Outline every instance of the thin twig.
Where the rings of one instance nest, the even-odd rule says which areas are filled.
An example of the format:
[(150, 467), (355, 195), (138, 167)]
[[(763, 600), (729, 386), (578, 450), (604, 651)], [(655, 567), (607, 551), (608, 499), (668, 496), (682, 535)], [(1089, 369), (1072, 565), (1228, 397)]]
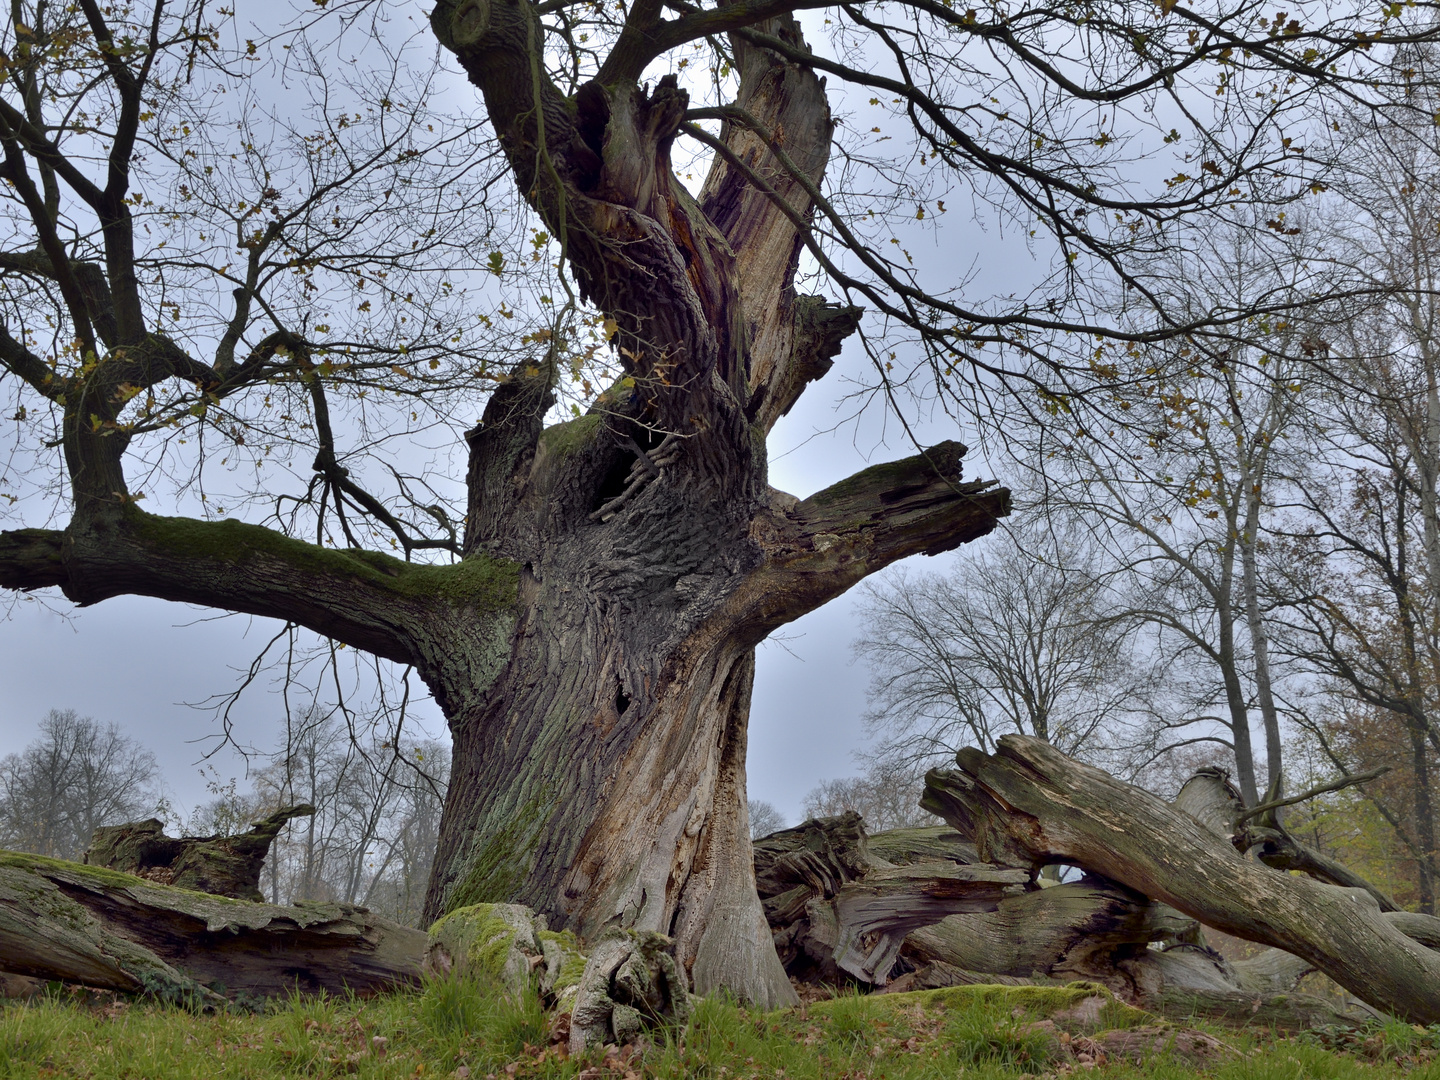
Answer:
[(1248, 820), (1269, 811), (1302, 802), (1318, 796), (1370, 781), (1390, 771), (1391, 767), (1387, 765), (1363, 773), (1349, 774), (1338, 779), (1318, 786), (1297, 795), (1265, 802), (1245, 810), (1235, 821), (1236, 827)]

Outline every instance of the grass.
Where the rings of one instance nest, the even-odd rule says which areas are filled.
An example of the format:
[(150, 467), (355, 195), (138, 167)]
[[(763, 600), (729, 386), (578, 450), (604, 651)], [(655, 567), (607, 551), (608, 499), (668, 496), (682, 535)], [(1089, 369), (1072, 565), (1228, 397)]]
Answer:
[[(0, 1079), (71, 1076), (83, 1080), (153, 1080), (306, 1077), (509, 1079), (665, 1080), (984, 1080), (1084, 1073), (1046, 1032), (1044, 1004), (990, 988), (879, 997), (850, 994), (795, 1010), (757, 1014), (715, 997), (700, 1001), (688, 1029), (662, 1037), (636, 1059), (598, 1050), (573, 1059), (549, 1042), (549, 1019), (533, 994), (516, 1002), (472, 982), (445, 980), (416, 993), (397, 993), (366, 1001), (296, 996), (256, 1013), (198, 1014), (171, 1006), (60, 992), (0, 1007)], [(1357, 1033), (1320, 1032), (1284, 1040), (1259, 1031), (1208, 1030), (1234, 1051), (1204, 1073), (1218, 1080), (1440, 1080), (1440, 1029), (1392, 1023)], [(1093, 1073), (1109, 1080), (1178, 1080), (1196, 1075), (1196, 1068), (1162, 1054), (1140, 1065), (1102, 1063)], [(1119, 1006), (1099, 1016), (1098, 1030), (1132, 1027), (1155, 1019)]]

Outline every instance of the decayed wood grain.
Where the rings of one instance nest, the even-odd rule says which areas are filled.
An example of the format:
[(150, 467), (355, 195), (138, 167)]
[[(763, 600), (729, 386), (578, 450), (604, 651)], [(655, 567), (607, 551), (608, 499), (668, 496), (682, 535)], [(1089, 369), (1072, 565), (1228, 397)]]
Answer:
[(0, 969), (15, 974), (80, 983), (104, 989), (203, 999), (268, 997), (295, 991), (369, 994), (399, 985), (418, 983), (427, 940), (424, 932), (391, 922), (354, 905), (314, 903), (287, 907), (226, 898), (159, 884), (116, 871), (18, 853), (0, 851)]
[[(947, 847), (925, 835), (912, 844), (891, 840), (887, 849), (904, 859), (899, 866), (879, 856), (871, 847), (859, 814), (852, 812), (833, 818), (811, 820), (756, 842), (756, 883), (786, 969), (803, 976), (811, 971), (828, 978), (841, 970), (866, 983), (885, 985), (908, 932), (958, 912), (991, 911), (1005, 898), (1019, 894), (1030, 880), (1027, 871), (943, 857)], [(914, 848), (931, 855), (927, 858), (903, 858)]]

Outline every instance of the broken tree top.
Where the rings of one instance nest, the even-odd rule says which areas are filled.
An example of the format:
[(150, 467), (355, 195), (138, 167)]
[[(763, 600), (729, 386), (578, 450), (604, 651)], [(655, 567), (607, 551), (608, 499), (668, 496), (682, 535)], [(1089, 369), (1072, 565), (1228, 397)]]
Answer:
[(278, 810), (254, 824), (250, 830), (239, 835), (174, 838), (166, 835), (158, 818), (97, 829), (83, 857), (84, 863), (130, 873), (149, 880), (195, 891), (261, 902), (264, 898), (258, 886), (263, 861), (280, 830), (293, 818), (314, 815), (314, 808), (306, 803)]

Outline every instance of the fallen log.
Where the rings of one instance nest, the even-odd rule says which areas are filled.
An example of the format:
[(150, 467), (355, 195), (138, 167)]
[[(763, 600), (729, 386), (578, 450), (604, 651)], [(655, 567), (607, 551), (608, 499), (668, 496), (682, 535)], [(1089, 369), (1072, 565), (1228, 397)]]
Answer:
[(1152, 941), (1180, 940), (1194, 934), (1198, 927), (1194, 920), (1114, 883), (1087, 880), (1036, 890), (1003, 900), (993, 913), (952, 916), (910, 934), (904, 954), (915, 964), (942, 962), (958, 968), (1017, 977), (1043, 976), (1047, 978), (1096, 980), (1126, 997), (1120, 983), (1132, 981), (1116, 967), (1116, 956), (1142, 953)]
[(1318, 880), (1342, 887), (1363, 889), (1373, 897), (1383, 912), (1399, 911), (1398, 905), (1384, 892), (1348, 868), (1295, 838), (1279, 824), (1273, 812), (1253, 820), (1254, 811), (1246, 808), (1239, 791), (1230, 781), (1226, 771), (1216, 767), (1206, 767), (1199, 770), (1183, 785), (1174, 806), (1187, 812), (1230, 842), (1240, 853), (1255, 849), (1259, 860), (1278, 870), (1298, 870)]
[(964, 852), (927, 835), (918, 844), (925, 856), (896, 865), (873, 851), (859, 815), (852, 812), (833, 818), (808, 821), (795, 828), (781, 831), (754, 843), (757, 887), (787, 973), (805, 975), (809, 969), (830, 980), (842, 971), (870, 984), (887, 983), (908, 932), (957, 912), (993, 911), (1003, 899), (1023, 892), (1031, 876), (1022, 869), (962, 861)]
[(1002, 738), (993, 756), (970, 748), (957, 755), (958, 770), (934, 770), (928, 775), (923, 805), (973, 841), (981, 858), (1032, 870), (1054, 863), (1074, 865), (1124, 885), (1222, 931), (1293, 953), (1369, 1004), (1418, 1023), (1440, 1023), (1440, 955), (1404, 933), (1367, 893), (1291, 875), (1243, 858), (1235, 847), (1194, 817), (1133, 786), (1069, 758), (1040, 740), (1013, 735)]
[(165, 885), (114, 870), (0, 850), (0, 969), (13, 974), (71, 982), (128, 993), (146, 992), (174, 1000), (210, 1001), (264, 998), (294, 991), (369, 994), (419, 981), (427, 935), (349, 904), (309, 903), (288, 907), (226, 898)]

